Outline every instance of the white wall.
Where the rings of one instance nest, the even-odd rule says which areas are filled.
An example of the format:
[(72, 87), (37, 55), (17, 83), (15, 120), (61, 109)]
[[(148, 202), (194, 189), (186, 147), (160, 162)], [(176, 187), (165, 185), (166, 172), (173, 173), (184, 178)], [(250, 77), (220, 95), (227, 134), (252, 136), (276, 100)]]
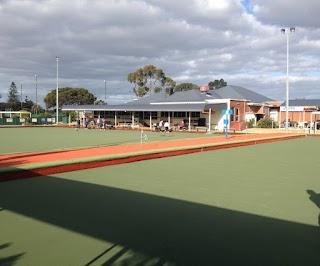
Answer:
[(245, 121), (247, 122), (251, 120), (252, 119), (254, 119), (255, 121), (254, 125), (256, 125), (257, 120), (256, 122), (256, 117), (254, 114), (247, 113), (245, 116)]

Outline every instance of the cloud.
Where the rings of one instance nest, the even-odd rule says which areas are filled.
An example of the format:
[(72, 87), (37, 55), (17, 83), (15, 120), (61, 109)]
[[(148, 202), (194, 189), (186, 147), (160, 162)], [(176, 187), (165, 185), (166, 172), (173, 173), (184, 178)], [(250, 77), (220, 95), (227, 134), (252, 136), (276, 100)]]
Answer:
[(104, 1), (100, 0), (83, 1), (73, 0), (66, 1), (58, 0), (30, 0), (26, 1), (12, 0), (2, 1), (0, 3), (0, 92), (4, 99), (13, 80), (19, 88), (23, 83), (23, 94), (34, 101), (35, 97), (35, 84), (34, 75), (38, 76), (38, 91), (39, 99), (43, 99), (47, 93), (56, 88), (56, 56), (59, 56), (59, 87), (85, 87), (99, 98), (104, 99), (104, 80), (107, 80), (107, 93), (109, 103), (125, 102), (132, 98), (132, 85), (127, 80), (127, 75), (140, 67), (151, 64), (163, 69), (165, 73), (179, 83), (188, 82), (203, 85), (213, 80), (222, 78), (230, 84), (242, 86), (275, 99), (284, 100), (285, 94), (286, 54), (286, 37), (279, 32), (282, 27), (296, 26), (296, 32), (290, 36), (290, 96), (294, 98), (313, 97), (320, 98), (319, 87), (319, 61), (320, 31), (317, 27), (315, 12), (320, 9), (317, 1), (280, 1), (238, 0), (117, 0)]
[(293, 0), (269, 1), (257, 0), (251, 0), (252, 4), (254, 5), (253, 12), (257, 19), (262, 22), (265, 23), (287, 27), (297, 26), (305, 28), (315, 28), (319, 26), (318, 19), (318, 12), (320, 8), (320, 2), (317, 0), (307, 0), (303, 1)]

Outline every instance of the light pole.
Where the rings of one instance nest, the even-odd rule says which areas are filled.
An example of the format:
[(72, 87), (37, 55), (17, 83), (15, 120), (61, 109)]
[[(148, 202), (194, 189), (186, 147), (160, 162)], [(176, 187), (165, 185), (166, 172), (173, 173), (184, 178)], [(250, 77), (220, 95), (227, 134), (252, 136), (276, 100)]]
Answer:
[(105, 90), (105, 106), (107, 104), (106, 99), (106, 80), (104, 80)]
[(23, 107), (22, 98), (22, 83), (21, 85), (21, 111)]
[(35, 114), (37, 114), (38, 108), (38, 96), (37, 92), (38, 88), (37, 89), (38, 85), (37, 75), (35, 75), (35, 79), (36, 85), (35, 83), (36, 87), (36, 101)]
[(284, 34), (286, 34), (287, 38), (287, 67), (286, 84), (286, 112), (285, 129), (286, 133), (288, 133), (289, 115), (289, 36), (290, 34), (295, 32), (295, 27), (291, 27), (288, 29), (281, 29), (281, 33)]
[(57, 70), (56, 77), (56, 123), (58, 126), (58, 116), (59, 110), (58, 112), (59, 107), (58, 94), (58, 65), (59, 57), (56, 57), (56, 72)]

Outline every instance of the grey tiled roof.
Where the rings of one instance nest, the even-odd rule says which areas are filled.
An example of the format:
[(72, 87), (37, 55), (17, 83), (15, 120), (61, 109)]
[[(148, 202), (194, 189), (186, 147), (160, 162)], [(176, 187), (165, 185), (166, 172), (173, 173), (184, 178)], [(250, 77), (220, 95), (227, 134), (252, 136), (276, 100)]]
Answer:
[(246, 100), (250, 101), (254, 103), (261, 103), (265, 102), (274, 101), (273, 99), (267, 97), (247, 89), (237, 86), (229, 85), (222, 88), (215, 90), (209, 90), (206, 94), (197, 89), (186, 91), (176, 92), (171, 95), (167, 95), (163, 90), (162, 92), (141, 98), (133, 102), (127, 103), (129, 105), (135, 105), (152, 103), (157, 102), (195, 102), (204, 101), (208, 99), (237, 99)]
[[(293, 100), (289, 100), (289, 106), (299, 106), (303, 107), (312, 106), (320, 106), (320, 99), (297, 99)], [(286, 102), (285, 101), (282, 105), (282, 106), (286, 106)]]
[[(210, 90), (207, 92), (202, 92), (196, 89), (187, 91), (176, 92), (170, 95), (163, 91), (159, 93), (155, 93), (121, 105), (105, 105), (63, 106), (63, 110), (79, 110), (92, 111), (96, 110), (115, 111), (202, 111), (209, 106), (205, 104), (205, 100), (212, 99), (228, 99), (247, 100), (253, 103), (261, 103), (271, 101), (273, 100), (260, 94), (254, 92), (241, 87), (229, 85), (228, 86), (215, 90)], [(224, 104), (222, 108), (225, 108)]]
[(253, 103), (261, 103), (265, 102), (274, 101), (274, 100), (265, 96), (239, 86), (238, 86), (229, 85), (214, 91), (219, 95), (220, 99), (242, 99), (251, 101)]

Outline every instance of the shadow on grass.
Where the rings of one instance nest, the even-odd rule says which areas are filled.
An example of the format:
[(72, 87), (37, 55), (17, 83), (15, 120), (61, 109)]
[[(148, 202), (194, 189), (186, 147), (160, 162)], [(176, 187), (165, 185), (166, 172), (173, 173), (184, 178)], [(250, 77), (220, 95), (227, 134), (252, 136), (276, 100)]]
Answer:
[[(21, 254), (13, 255), (8, 257), (2, 258), (0, 255), (0, 265), (5, 266), (11, 266), (15, 264), (24, 254), (25, 253), (19, 253)], [(1, 253), (1, 249), (9, 248), (12, 244), (13, 243), (5, 243), (0, 245), (0, 251)]]
[[(320, 193), (317, 194), (317, 193), (312, 190), (307, 190), (307, 193), (310, 195), (309, 198), (320, 210)], [(320, 214), (319, 212), (318, 221), (319, 227), (320, 225)]]
[(319, 265), (320, 259), (320, 232), (318, 227), (301, 224), (275, 219), (164, 197), (93, 184), (52, 177), (40, 177), (29, 179), (0, 183), (0, 206), (11, 211), (76, 232), (113, 243), (123, 248), (103, 265), (111, 265), (127, 254), (117, 265), (165, 265), (225, 265)]

